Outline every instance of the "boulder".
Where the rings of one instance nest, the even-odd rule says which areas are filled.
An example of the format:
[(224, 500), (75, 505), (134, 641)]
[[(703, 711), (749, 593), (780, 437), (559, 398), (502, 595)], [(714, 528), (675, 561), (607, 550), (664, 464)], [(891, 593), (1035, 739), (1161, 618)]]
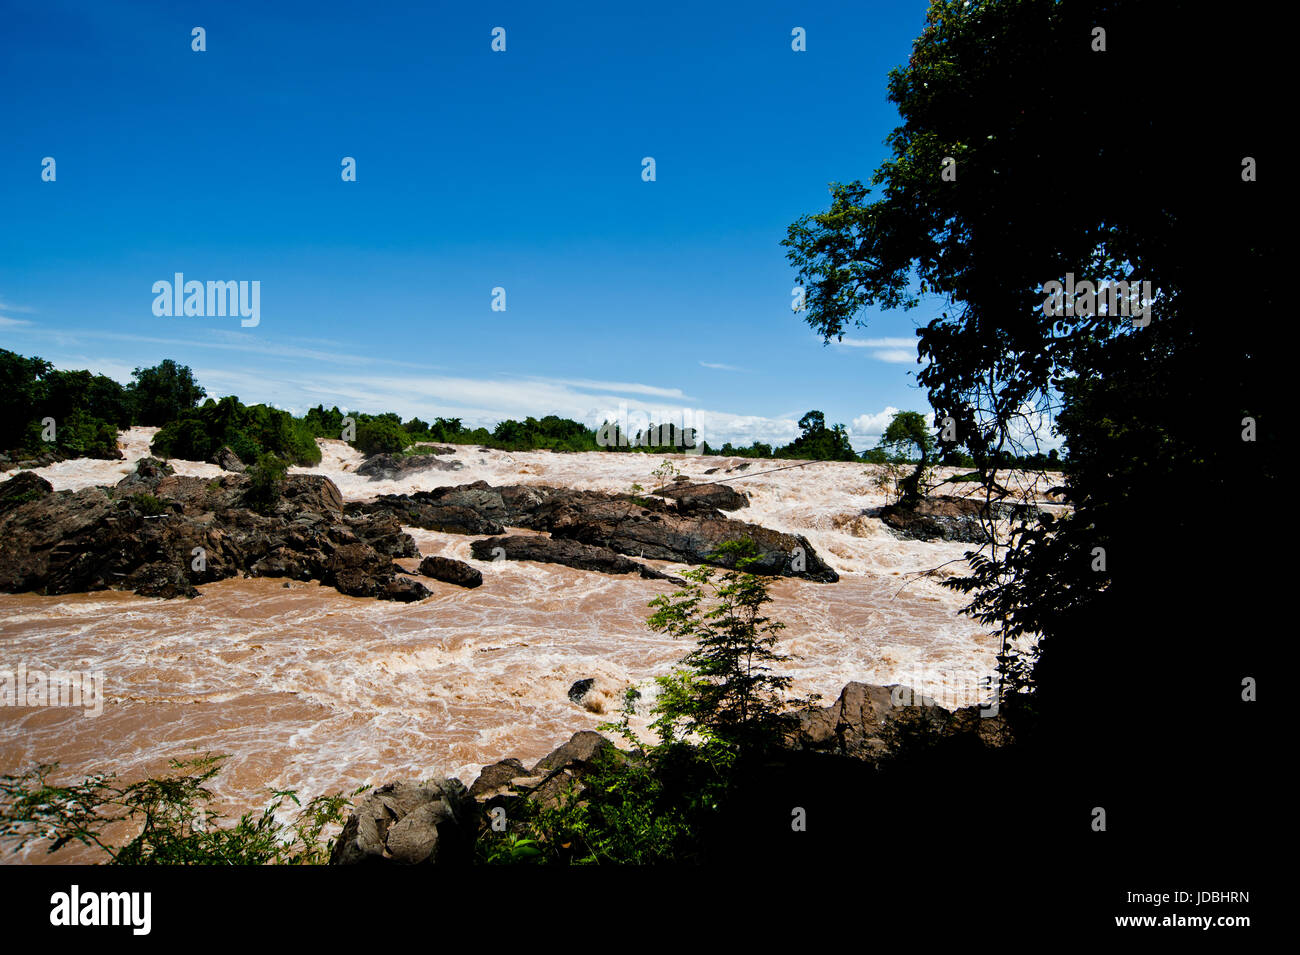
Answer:
[(748, 496), (724, 484), (717, 483), (705, 484), (682, 484), (678, 483), (651, 491), (653, 495), (675, 499), (681, 512), (688, 513), (705, 510), (733, 511), (748, 506), (750, 502)]
[(454, 460), (446, 461), (440, 460), (439, 455), (446, 452), (440, 452), (433, 454), (378, 454), (366, 459), (357, 469), (356, 473), (368, 477), (371, 481), (384, 480), (401, 480), (413, 474), (430, 470), (445, 471), (454, 471), (463, 469), (462, 461)]
[(591, 690), (595, 683), (595, 678), (586, 678), (575, 681), (568, 690), (568, 698), (576, 704), (581, 705), (583, 700), (587, 693)]
[(683, 581), (623, 556), (610, 549), (568, 540), (529, 535), (511, 535), (474, 541), (471, 545), (471, 553), (477, 560), (492, 561), (497, 559), (524, 560), (561, 564), (579, 569), (618, 575), (636, 572), (645, 579), (668, 580), (679, 584)]
[(224, 470), (236, 473), (244, 473), (246, 469), (244, 464), (235, 452), (228, 446), (223, 446), (213, 457), (210, 462), (219, 466)]
[(53, 486), (33, 471), (20, 471), (8, 480), (0, 484), (0, 513), (6, 512), (23, 504), (38, 500), (53, 493)]
[(391, 518), (364, 515), (343, 519), (339, 491), (328, 479), (308, 474), (287, 477), (283, 497), (271, 515), (242, 507), (250, 478), (232, 473), (213, 480), (168, 474), (160, 462), (145, 460), (115, 487), (55, 492), (37, 477), (18, 477), (0, 485), (0, 559), (0, 591), (57, 594), (121, 588), (154, 597), (197, 596), (197, 585), (238, 575), (316, 579), (349, 594), (398, 601), (418, 600), (430, 592), (392, 564), (392, 557), (418, 555), (414, 543)]
[(368, 794), (352, 812), (337, 840), (329, 860), (331, 865), (378, 864), (404, 864), (469, 865), (472, 861), (476, 829), (476, 804), (460, 781), (454, 778), (434, 780), (423, 784), (400, 783), (388, 784)]
[(411, 495), (382, 495), (373, 501), (350, 503), (344, 508), (348, 514), (367, 515), (390, 515), (404, 525), (442, 532), (474, 535), (503, 533), (504, 528), (499, 522), (481, 516), (475, 509), (453, 504), (445, 504), (429, 497), (424, 491)]
[(905, 736), (931, 733), (934, 738), (968, 736), (986, 746), (1001, 746), (1010, 739), (1004, 721), (997, 715), (982, 716), (979, 707), (971, 706), (952, 712), (902, 685), (880, 686), (850, 681), (833, 704), (827, 707), (811, 707), (798, 713), (798, 725), (788, 740), (791, 749), (830, 753), (875, 763), (888, 755)]
[(434, 555), (424, 557), (419, 566), (419, 571), (422, 575), (445, 582), (468, 588), (479, 587), (483, 581), (482, 573), (477, 569), (461, 561)]

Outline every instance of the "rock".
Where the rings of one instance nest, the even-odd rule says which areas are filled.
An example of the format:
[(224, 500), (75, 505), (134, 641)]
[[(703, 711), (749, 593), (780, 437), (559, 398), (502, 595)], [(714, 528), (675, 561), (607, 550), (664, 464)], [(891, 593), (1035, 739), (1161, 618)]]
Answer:
[(556, 563), (581, 569), (610, 574), (638, 573), (642, 578), (668, 580), (679, 584), (683, 581), (623, 556), (607, 548), (593, 546), (570, 540), (561, 540), (540, 536), (513, 535), (473, 541), (470, 553), (477, 559), (487, 561), (499, 559), (503, 553), (505, 559)]
[(553, 772), (562, 769), (590, 769), (602, 754), (609, 752), (615, 753), (619, 752), (610, 741), (594, 731), (578, 731), (568, 741), (537, 762), (530, 771), (534, 775)]
[(477, 569), (461, 561), (434, 555), (423, 558), (419, 566), (419, 572), (425, 576), (464, 587), (470, 588), (479, 587), (483, 583), (482, 573)]
[(994, 521), (1017, 517), (1033, 518), (1043, 513), (1036, 508), (1020, 504), (993, 502), (991, 507), (982, 499), (940, 495), (922, 498), (916, 505), (892, 504), (879, 509), (879, 518), (902, 537), (919, 540), (943, 540), (974, 543), (984, 543), (989, 540), (985, 524), (991, 514)]
[(8, 480), (0, 484), (0, 513), (6, 512), (23, 504), (38, 500), (53, 493), (53, 486), (46, 480), (30, 470), (20, 471)]
[(347, 526), (356, 534), (358, 538), (371, 546), (379, 553), (390, 558), (419, 557), (419, 550), (411, 536), (403, 531), (397, 519), (391, 515), (382, 513), (373, 515), (349, 516), (345, 518)]
[(724, 484), (688, 484), (682, 485), (672, 485), (649, 492), (657, 496), (667, 497), (677, 500), (679, 509), (683, 514), (703, 510), (733, 511), (750, 505), (748, 496)]
[(499, 523), (481, 516), (477, 511), (467, 507), (442, 503), (429, 499), (423, 491), (413, 495), (383, 495), (373, 501), (347, 504), (345, 509), (348, 514), (385, 514), (390, 515), (405, 525), (448, 533), (458, 533), (471, 535), (500, 534), (505, 528)]
[(378, 454), (366, 459), (357, 469), (356, 473), (368, 477), (371, 481), (384, 480), (400, 480), (412, 474), (430, 470), (447, 471), (461, 470), (464, 466), (459, 460), (443, 461), (437, 456), (445, 451), (432, 454)]
[(507, 788), (513, 780), (528, 777), (530, 774), (526, 767), (516, 758), (509, 758), (485, 767), (469, 790), (470, 795), (475, 798), (486, 798)]
[(243, 462), (229, 446), (223, 446), (213, 457), (210, 462), (219, 466), (225, 470), (236, 473), (244, 473), (246, 469)]
[(874, 762), (885, 757), (902, 736), (920, 733), (932, 734), (936, 738), (968, 736), (987, 746), (999, 746), (1010, 740), (1003, 719), (996, 716), (981, 717), (979, 707), (974, 706), (951, 712), (901, 685), (882, 686), (851, 682), (844, 687), (835, 703), (827, 707), (812, 707), (798, 713), (799, 724), (788, 741), (791, 749), (824, 752)]
[(456, 448), (451, 446), (441, 446), (430, 444), (419, 444), (412, 446), (411, 451), (414, 454), (445, 455), (454, 455), (456, 452)]
[[(755, 573), (798, 577), (819, 582), (835, 582), (839, 575), (820, 558), (806, 538), (727, 518), (704, 502), (690, 504), (653, 498), (638, 502), (629, 496), (537, 485), (493, 486), (483, 481), (403, 495), (384, 495), (371, 502), (347, 506), (348, 513), (392, 512), (403, 524), (453, 532), (499, 534), (502, 525), (550, 532), (552, 540), (570, 540), (633, 557), (693, 564), (701, 563), (725, 541), (743, 538), (753, 539), (760, 553)], [(518, 559), (550, 560), (557, 562), (595, 557), (604, 564), (608, 556), (563, 550), (544, 543), (517, 546)], [(489, 559), (477, 544), (476, 558)], [(482, 530), (485, 521), (499, 529)], [(634, 568), (604, 571), (623, 574)]]
[(307, 511), (321, 515), (335, 521), (343, 519), (343, 502), (341, 493), (336, 485), (329, 479), (323, 476), (306, 474), (287, 476), (281, 495), (281, 503), (277, 508), (287, 507), (293, 512)]
[(414, 864), (469, 865), (472, 861), (476, 829), (476, 804), (458, 779), (440, 779), (419, 785), (408, 783), (388, 784), (368, 794), (352, 812), (337, 840), (329, 860), (331, 865), (378, 864)]
[(837, 582), (838, 574), (823, 561), (806, 538), (723, 517), (650, 511), (629, 500), (609, 500), (601, 502), (584, 502), (580, 507), (567, 502), (553, 502), (540, 509), (535, 521), (545, 520), (553, 538), (570, 539), (637, 557), (691, 564), (702, 564), (727, 540), (749, 539), (755, 545), (758, 559), (750, 569), (757, 574), (798, 577), (819, 582)]
[[(144, 461), (115, 487), (53, 492), (36, 477), (22, 477), (0, 484), (0, 538), (8, 545), (0, 549), (0, 591), (57, 594), (119, 588), (154, 597), (197, 596), (197, 585), (240, 575), (320, 580), (348, 594), (398, 601), (418, 600), (430, 593), (421, 583), (403, 577), (391, 558), (418, 554), (413, 542), (390, 517), (359, 516), (343, 519), (339, 491), (326, 477), (296, 474), (286, 479), (283, 497), (272, 514), (262, 514), (241, 506), (251, 479), (231, 472), (213, 480), (172, 475), (158, 462)], [(203, 561), (194, 560), (200, 547)]]
[(568, 690), (568, 698), (576, 704), (581, 705), (584, 697), (590, 689), (595, 685), (595, 678), (585, 678), (574, 682)]

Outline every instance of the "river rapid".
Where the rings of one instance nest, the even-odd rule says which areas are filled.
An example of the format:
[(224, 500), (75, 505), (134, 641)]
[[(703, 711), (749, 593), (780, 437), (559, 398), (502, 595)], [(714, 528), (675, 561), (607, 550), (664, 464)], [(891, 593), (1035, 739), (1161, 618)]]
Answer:
[[(472, 561), (484, 574), (484, 585), (471, 591), (425, 578), (433, 596), (413, 605), (348, 597), (319, 584), (268, 579), (233, 579), (203, 586), (197, 599), (158, 600), (115, 591), (57, 596), (0, 594), (0, 669), (103, 671), (105, 704), (97, 717), (72, 708), (0, 706), (0, 775), (58, 761), (60, 782), (108, 770), (127, 780), (166, 770), (168, 758), (207, 752), (231, 754), (216, 786), (222, 809), (233, 815), (265, 806), (269, 788), (297, 790), (303, 797), (400, 779), (456, 776), (469, 785), (483, 765), (508, 756), (535, 761), (574, 733), (615, 717), (625, 688), (668, 672), (689, 647), (646, 628), (647, 603), (671, 584), (537, 563)], [(755, 474), (790, 463), (752, 460), (746, 472), (702, 474), (742, 463), (743, 459), (684, 455), (518, 453), (457, 448), (463, 471), (427, 471), (402, 481), (371, 481), (354, 473), (363, 456), (341, 441), (322, 441), (323, 462), (294, 472), (326, 475), (349, 501), (484, 479), (491, 484), (531, 483), (613, 491), (655, 486), (649, 472), (667, 459), (693, 480), (729, 479), (753, 501), (733, 517), (805, 536), (842, 578), (835, 585), (780, 578), (769, 614), (787, 625), (781, 642), (795, 694), (821, 693), (830, 703), (847, 681), (916, 683), (919, 673), (945, 706), (976, 702), (979, 679), (992, 673), (997, 644), (989, 630), (958, 613), (965, 598), (938, 585), (942, 577), (965, 572), (963, 543), (901, 541), (865, 511), (885, 503), (868, 464), (836, 462)], [(125, 461), (68, 460), (37, 471), (59, 490), (117, 483), (145, 453), (155, 429), (135, 428), (121, 435)], [(470, 561), (470, 537), (408, 528), (422, 552)], [(33, 848), (0, 861), (86, 861), (99, 858), (75, 847), (51, 856)], [(597, 680), (587, 709), (567, 697), (570, 684), (585, 677)], [(217, 476), (215, 465), (173, 460), (179, 474)], [(650, 561), (659, 569), (680, 572), (685, 567)]]

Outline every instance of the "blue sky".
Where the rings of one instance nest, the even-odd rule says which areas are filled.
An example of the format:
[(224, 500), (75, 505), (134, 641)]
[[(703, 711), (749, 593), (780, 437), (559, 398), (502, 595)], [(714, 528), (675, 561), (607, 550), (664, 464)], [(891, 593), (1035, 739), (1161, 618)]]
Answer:
[[(4, 6), (0, 59), (4, 141), (0, 153), (0, 345), (69, 368), (87, 367), (126, 382), (132, 369), (169, 357), (190, 365), (209, 392), (301, 410), (320, 402), (354, 410), (456, 416), (475, 424), (552, 412), (593, 423), (622, 404), (657, 418), (685, 413), (710, 443), (788, 440), (809, 408), (849, 425), (857, 448), (873, 445), (892, 408), (929, 409), (915, 382), (915, 330), (939, 307), (876, 315), (845, 344), (827, 346), (790, 310), (794, 274), (779, 243), (793, 220), (828, 205), (828, 182), (869, 178), (899, 117), (885, 98), (887, 71), (905, 62), (924, 18), (924, 0), (800, 4), (419, 4), (54, 2)], [(153, 284), (178, 272), (190, 279), (259, 281), (260, 323), (245, 329), (235, 317), (155, 316)], [(356, 182), (341, 179), (342, 157), (356, 158)], [(793, 28), (806, 29), (807, 52), (791, 51)], [(195, 25), (206, 29), (206, 52), (190, 49)], [(492, 29), (506, 29), (506, 52), (492, 52)], [(496, 286), (506, 289), (506, 311), (490, 309)], [(641, 180), (645, 156), (655, 158), (655, 182)], [(55, 158), (56, 181), (40, 178), (46, 156)]]

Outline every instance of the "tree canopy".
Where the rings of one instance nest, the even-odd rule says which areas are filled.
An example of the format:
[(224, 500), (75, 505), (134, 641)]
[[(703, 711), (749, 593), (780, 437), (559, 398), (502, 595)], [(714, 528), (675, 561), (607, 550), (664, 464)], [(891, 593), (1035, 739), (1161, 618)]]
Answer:
[[(1035, 688), (1038, 713), (1075, 728), (1081, 706), (1116, 732), (1171, 701), (1216, 700), (1222, 709), (1239, 700), (1241, 680), (1261, 665), (1262, 641), (1236, 640), (1229, 652), (1217, 635), (1263, 625), (1229, 598), (1207, 607), (1207, 595), (1257, 591), (1264, 568), (1257, 559), (1260, 494), (1280, 477), (1285, 371), (1269, 320), (1280, 313), (1281, 244), (1268, 215), (1277, 190), (1249, 176), (1249, 158), (1265, 168), (1260, 78), (1237, 73), (1230, 81), (1206, 67), (1210, 43), (1243, 52), (1243, 26), (1218, 22), (1211, 37), (1198, 10), (1178, 2), (1071, 3), (1048, 0), (934, 0), (907, 65), (890, 73), (889, 94), (903, 122), (887, 139), (892, 153), (868, 182), (832, 183), (830, 207), (793, 223), (784, 245), (807, 290), (807, 322), (827, 339), (841, 335), (871, 308), (933, 309), (919, 331), (920, 382), (940, 420), (950, 416), (980, 470), (992, 472), (1001, 450), (1035, 450), (1035, 436), (1052, 419), (1069, 449), (1065, 492), (1074, 510), (1064, 519), (1029, 520), (1002, 548), (976, 558), (974, 574), (954, 584), (972, 595), (972, 612), (1003, 629), (1003, 673), (1014, 688)], [(1147, 325), (1102, 308), (1052, 315), (1044, 305), (1046, 283), (1148, 279), (1155, 291)], [(1015, 639), (1039, 634), (1038, 654), (1019, 654)], [(1214, 506), (1233, 510), (1225, 524), (1206, 515)], [(1241, 570), (1211, 554), (1243, 554)], [(1097, 26), (1105, 29), (1105, 50), (1097, 49)], [(1214, 284), (1229, 276), (1230, 298)]]

